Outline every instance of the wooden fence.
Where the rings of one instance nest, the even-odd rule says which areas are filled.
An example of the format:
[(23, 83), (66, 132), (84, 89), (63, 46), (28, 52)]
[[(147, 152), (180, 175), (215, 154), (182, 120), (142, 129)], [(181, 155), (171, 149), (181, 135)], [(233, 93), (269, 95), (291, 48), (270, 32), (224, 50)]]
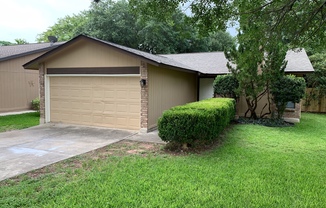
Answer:
[[(326, 113), (326, 98), (325, 96), (319, 100), (312, 100), (310, 101), (310, 105), (308, 106), (305, 105), (305, 101), (304, 99), (301, 103), (301, 111), (306, 112), (313, 112), (322, 113)], [(309, 94), (310, 93), (312, 89), (310, 88), (307, 89), (307, 94)]]

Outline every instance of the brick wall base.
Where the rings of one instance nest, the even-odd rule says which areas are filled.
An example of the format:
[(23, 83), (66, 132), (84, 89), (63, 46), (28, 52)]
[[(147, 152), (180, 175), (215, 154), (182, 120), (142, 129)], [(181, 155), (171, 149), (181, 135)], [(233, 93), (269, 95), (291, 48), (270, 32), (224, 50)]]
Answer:
[(40, 124), (44, 124), (45, 122), (45, 71), (44, 64), (40, 64), (39, 69), (39, 76), (40, 96)]
[(147, 63), (141, 61), (140, 72), (140, 79), (142, 79), (146, 80), (146, 84), (145, 86), (141, 86), (141, 119), (140, 124), (141, 128), (140, 131), (143, 132), (147, 132), (148, 130), (148, 96), (149, 92), (148, 79), (148, 74)]

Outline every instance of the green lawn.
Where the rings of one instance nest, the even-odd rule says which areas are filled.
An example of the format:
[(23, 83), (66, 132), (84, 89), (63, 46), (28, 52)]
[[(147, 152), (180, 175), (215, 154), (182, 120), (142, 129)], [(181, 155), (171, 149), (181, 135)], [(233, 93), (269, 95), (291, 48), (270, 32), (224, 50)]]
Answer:
[(100, 155), (85, 155), (51, 166), (40, 171), (28, 174), (12, 179), (0, 182), (0, 207), (296, 207), (325, 207), (326, 201), (326, 115), (320, 115), (303, 113), (301, 123), (292, 127), (276, 128), (254, 125), (233, 125), (224, 135), (224, 143), (212, 151), (199, 155), (174, 156), (165, 154), (160, 151), (150, 151), (139, 154), (111, 154), (110, 151), (117, 150), (117, 146), (107, 146), (107, 158)]
[(34, 112), (30, 113), (27, 113), (15, 115), (1, 116), (0, 117), (0, 132), (3, 132), (13, 130), (22, 129), (34, 126), (39, 125), (39, 112)]

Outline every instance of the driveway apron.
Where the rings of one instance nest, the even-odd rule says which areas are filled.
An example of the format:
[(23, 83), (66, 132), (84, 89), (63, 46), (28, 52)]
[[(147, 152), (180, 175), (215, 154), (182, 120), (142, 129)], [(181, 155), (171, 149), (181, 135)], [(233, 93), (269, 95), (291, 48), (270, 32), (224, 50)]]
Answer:
[(65, 159), (97, 149), (129, 137), (135, 134), (137, 132), (112, 129), (92, 127), (81, 126), (61, 124), (46, 124), (22, 130), (0, 133), (0, 181), (20, 174), (28, 172)]

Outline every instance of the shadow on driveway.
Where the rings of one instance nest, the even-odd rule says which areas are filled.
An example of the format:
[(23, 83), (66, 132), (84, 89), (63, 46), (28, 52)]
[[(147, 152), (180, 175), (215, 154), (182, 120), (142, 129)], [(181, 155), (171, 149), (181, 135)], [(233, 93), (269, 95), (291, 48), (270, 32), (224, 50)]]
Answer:
[(136, 134), (136, 131), (128, 131), (104, 128), (90, 127), (73, 125), (59, 124), (46, 124), (26, 129), (8, 132), (0, 133), (0, 181), (20, 174), (25, 173), (68, 158), (94, 150), (119, 141)]

